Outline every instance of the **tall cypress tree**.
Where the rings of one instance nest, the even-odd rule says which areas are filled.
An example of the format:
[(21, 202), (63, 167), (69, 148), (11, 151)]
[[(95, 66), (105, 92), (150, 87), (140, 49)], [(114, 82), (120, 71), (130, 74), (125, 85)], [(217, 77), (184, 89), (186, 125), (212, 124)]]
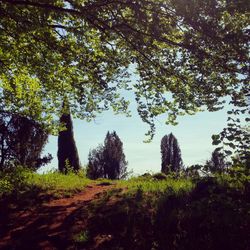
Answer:
[(162, 138), (161, 143), (161, 149), (162, 159), (161, 172), (168, 174), (170, 172), (179, 172), (181, 169), (183, 164), (182, 162), (181, 153), (178, 142), (175, 136), (171, 133), (168, 135), (166, 135)]
[(73, 126), (71, 117), (70, 110), (67, 100), (64, 100), (62, 108), (63, 112), (60, 118), (60, 124), (65, 127), (65, 130), (59, 132), (58, 141), (58, 154), (57, 152), (58, 160), (58, 167), (60, 172), (67, 173), (68, 171), (68, 167), (69, 167), (76, 172), (80, 169), (80, 165), (78, 153), (74, 138), (73, 130)]
[(105, 139), (104, 144), (104, 150), (103, 152), (105, 165), (104, 166), (104, 175), (106, 178), (113, 179), (121, 179), (126, 177), (127, 173), (127, 163), (125, 159), (125, 155), (123, 151), (123, 144), (119, 137), (118, 136), (115, 131), (111, 133), (108, 132)]

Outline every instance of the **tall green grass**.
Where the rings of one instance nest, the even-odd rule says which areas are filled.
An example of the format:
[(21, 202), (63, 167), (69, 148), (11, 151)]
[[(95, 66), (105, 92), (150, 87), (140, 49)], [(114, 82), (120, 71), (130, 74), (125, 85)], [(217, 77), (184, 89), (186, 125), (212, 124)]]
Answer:
[(43, 174), (34, 173), (26, 169), (18, 166), (15, 170), (2, 173), (0, 173), (0, 197), (8, 195), (15, 193), (25, 192), (35, 190), (39, 190), (52, 194), (60, 193), (62, 194), (64, 193), (68, 195), (75, 192), (82, 190), (87, 185), (91, 182), (90, 180), (85, 177), (84, 173), (80, 172), (79, 174), (71, 173), (66, 175), (58, 172), (51, 172)]
[(122, 188), (126, 188), (129, 193), (133, 193), (139, 190), (140, 190), (144, 193), (157, 193), (159, 194), (164, 193), (167, 191), (176, 193), (176, 194), (184, 192), (188, 192), (192, 190), (194, 186), (194, 184), (190, 179), (186, 179), (182, 178), (176, 179), (169, 177), (165, 179), (158, 180), (151, 176), (147, 177), (135, 177), (128, 180), (121, 181), (117, 182), (117, 186), (118, 186)]
[(34, 185), (39, 187), (43, 189), (52, 190), (66, 190), (68, 191), (81, 190), (87, 185), (91, 182), (91, 181), (84, 176), (80, 174), (78, 174), (70, 173), (66, 175), (58, 172), (48, 172), (50, 173), (42, 174), (32, 173), (28, 173), (27, 184), (30, 185)]

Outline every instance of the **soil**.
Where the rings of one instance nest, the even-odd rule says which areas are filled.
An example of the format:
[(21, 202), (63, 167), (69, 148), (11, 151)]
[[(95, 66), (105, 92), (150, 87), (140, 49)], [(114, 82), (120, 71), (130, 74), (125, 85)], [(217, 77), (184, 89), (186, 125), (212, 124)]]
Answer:
[[(23, 211), (19, 211), (12, 215), (8, 225), (1, 225), (5, 228), (3, 233), (0, 227), (0, 249), (16, 249), (20, 250), (27, 249), (46, 249), (64, 249), (67, 244), (67, 236), (69, 232), (67, 225), (73, 214), (77, 212), (77, 210), (82, 209), (92, 201), (99, 198), (104, 193), (115, 186), (112, 185), (96, 185), (87, 186), (83, 191), (68, 198), (54, 199), (48, 202), (46, 202), (34, 208), (30, 208)], [(81, 223), (81, 228), (83, 228), (86, 222), (83, 220), (78, 222), (78, 227)]]

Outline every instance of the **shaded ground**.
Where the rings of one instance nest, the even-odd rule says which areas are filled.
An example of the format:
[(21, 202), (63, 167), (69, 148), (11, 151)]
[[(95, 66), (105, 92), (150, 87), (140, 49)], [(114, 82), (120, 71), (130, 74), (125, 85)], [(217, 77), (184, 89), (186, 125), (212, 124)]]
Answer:
[[(77, 210), (82, 209), (91, 201), (96, 199), (106, 191), (112, 188), (112, 185), (94, 185), (85, 187), (85, 190), (68, 198), (54, 199), (37, 206), (31, 207), (21, 211), (17, 211), (10, 215), (8, 215), (8, 219), (3, 220), (0, 224), (0, 249), (64, 249), (69, 245), (71, 240), (70, 235), (70, 230), (67, 226), (72, 219), (73, 214), (75, 214)], [(86, 222), (84, 218), (82, 220), (77, 222), (74, 226), (79, 226), (83, 229)], [(4, 215), (0, 216), (4, 218)]]
[[(195, 188), (189, 192), (182, 192), (176, 193), (169, 190), (157, 197), (157, 193), (143, 193), (139, 188), (135, 193), (123, 192), (123, 190), (113, 189), (103, 195), (99, 198), (78, 209), (74, 214), (68, 224), (72, 234), (79, 236), (76, 243), (68, 249), (111, 250), (202, 250), (220, 250), (224, 249), (229, 250), (250, 250), (250, 242), (249, 238), (250, 226), (250, 216), (249, 212), (250, 204), (250, 187), (247, 183), (243, 189), (239, 189), (233, 188), (227, 185), (220, 184), (212, 178), (204, 178), (196, 184)], [(84, 226), (77, 225), (78, 222), (86, 220)]]
[[(76, 249), (105, 250), (157, 250), (154, 246), (154, 240), (152, 219), (155, 211), (151, 202), (146, 203), (142, 196), (134, 194), (132, 195), (127, 194), (123, 189), (114, 189), (103, 195), (100, 199), (88, 204), (87, 211), (82, 208), (76, 212), (73, 219), (71, 228), (73, 232), (77, 232), (81, 231), (75, 226), (77, 221), (82, 221), (86, 213), (88, 213), (88, 218), (84, 229), (88, 236), (86, 240), (75, 245)], [(152, 197), (148, 198), (152, 201)]]
[[(47, 197), (31, 196), (39, 204), (29, 203), (31, 204), (17, 202), (19, 206), (4, 213), (0, 203), (0, 249), (35, 249), (100, 250), (194, 250), (250, 250), (249, 234), (250, 230), (250, 186), (248, 181), (240, 188), (231, 187), (226, 183), (219, 183), (213, 178), (204, 178), (197, 182), (194, 188), (189, 191), (176, 192), (171, 189), (167, 189), (164, 193), (146, 192), (139, 188), (134, 192), (112, 185), (105, 184), (88, 186), (85, 191), (66, 198), (48, 200), (40, 204)], [(20, 204), (24, 204), (27, 209), (20, 209)]]

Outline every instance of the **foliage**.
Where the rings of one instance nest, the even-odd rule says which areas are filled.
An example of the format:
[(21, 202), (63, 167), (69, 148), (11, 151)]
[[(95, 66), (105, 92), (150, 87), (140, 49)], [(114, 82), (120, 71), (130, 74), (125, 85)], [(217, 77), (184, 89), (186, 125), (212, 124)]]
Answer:
[(103, 154), (105, 162), (104, 167), (104, 176), (105, 176), (111, 179), (124, 179), (127, 175), (128, 174), (127, 170), (127, 166), (128, 162), (126, 161), (124, 152), (123, 151), (123, 144), (119, 137), (118, 136), (115, 131), (114, 131), (110, 133), (108, 132), (105, 139), (104, 144), (104, 149)]
[[(228, 156), (238, 155), (239, 162), (245, 161), (249, 161), (249, 157), (250, 151), (249, 147), (250, 143), (250, 128), (247, 124), (250, 121), (248, 117), (250, 114), (250, 110), (248, 106), (247, 108), (243, 108), (233, 109), (232, 111), (228, 111), (228, 116), (229, 114), (228, 120), (227, 127), (223, 129), (223, 131), (219, 134), (212, 136), (213, 144), (220, 146), (216, 149), (220, 151), (225, 155)], [(248, 98), (247, 104), (250, 105), (249, 99)], [(249, 97), (249, 93), (248, 96)]]
[(216, 149), (212, 152), (211, 159), (206, 162), (206, 166), (205, 167), (206, 171), (208, 171), (212, 173), (221, 173), (225, 171), (226, 171), (229, 166), (229, 163), (227, 163), (223, 154), (217, 150)]
[(43, 189), (53, 193), (54, 192), (62, 192), (62, 196), (65, 191), (71, 192), (75, 192), (81, 190), (87, 185), (91, 182), (84, 176), (80, 174), (81, 173), (76, 174), (72, 172), (65, 175), (61, 173), (57, 172), (49, 172), (51, 173), (41, 174), (32, 174), (30, 177), (28, 184), (38, 186)]
[(186, 177), (191, 177), (193, 179), (198, 178), (199, 180), (200, 175), (200, 171), (203, 167), (203, 165), (197, 164), (193, 165), (192, 165), (188, 167), (184, 170), (184, 175), (188, 176)]
[[(249, 172), (242, 163), (230, 168), (227, 173), (217, 174), (213, 177), (201, 177), (194, 180), (187, 178), (179, 178), (156, 179), (159, 174), (153, 175), (149, 174), (128, 180), (117, 180), (114, 189), (104, 192), (71, 213), (69, 217), (64, 222), (65, 233), (57, 237), (53, 237), (53, 244), (66, 248), (83, 249), (127, 249), (144, 250), (186, 249), (201, 249), (210, 250), (214, 249), (243, 250), (248, 249), (249, 241), (249, 232), (250, 218), (249, 214), (250, 202), (250, 185)], [(20, 183), (19, 180), (24, 180), (23, 190), (29, 186), (33, 193), (36, 186), (40, 186), (43, 190), (60, 191), (63, 196), (68, 190), (75, 191), (85, 186), (89, 181), (84, 176), (73, 174), (65, 175), (58, 172), (39, 175), (20, 168), (16, 168), (19, 172), (0, 173), (0, 190), (2, 181), (15, 179), (13, 183)], [(21, 233), (14, 236), (19, 240), (20, 246), (26, 245), (25, 238), (17, 238)], [(34, 249), (38, 245), (36, 240), (29, 242)], [(37, 199), (38, 197), (27, 196), (26, 200)], [(39, 221), (34, 221), (35, 226), (39, 225)], [(11, 213), (8, 222), (13, 218)], [(1, 205), (9, 203), (3, 201)], [(47, 210), (41, 215), (45, 216)], [(5, 217), (10, 214), (5, 213)], [(39, 205), (38, 210), (42, 209)]]
[(87, 169), (87, 176), (92, 179), (102, 178), (115, 179), (122, 179), (126, 178), (128, 174), (126, 165), (127, 165), (123, 151), (123, 144), (118, 136), (115, 131), (111, 133), (108, 132), (104, 142), (104, 146), (100, 145), (97, 149), (92, 150), (89, 154), (89, 161)]
[(161, 143), (161, 152), (162, 158), (161, 171), (166, 174), (173, 172), (178, 172), (182, 169), (183, 165), (181, 155), (181, 153), (178, 142), (175, 136), (171, 133), (168, 135), (166, 135), (162, 138)]
[(83, 189), (90, 181), (83, 175), (82, 176), (80, 171), (79, 174), (70, 173), (67, 175), (57, 172), (51, 172), (44, 174), (40, 174), (32, 172), (29, 169), (21, 167), (17, 167), (13, 170), (5, 171), (0, 173), (0, 196), (11, 196), (9, 195), (20, 196), (24, 192), (31, 192), (39, 189), (41, 193), (42, 191), (55, 196), (63, 196)]
[(45, 164), (49, 163), (52, 158), (50, 154), (46, 156), (42, 157), (41, 156), (42, 151), (48, 139), (48, 132), (38, 123), (25, 117), (20, 116), (16, 114), (11, 114), (7, 112), (0, 112), (0, 170), (4, 171), (4, 167), (12, 167), (19, 164), (25, 166), (29, 166), (30, 169), (35, 170)]
[[(171, 185), (164, 189), (159, 188), (160, 183), (166, 183), (166, 180), (156, 180), (150, 175), (133, 178), (130, 180), (117, 182), (117, 188), (106, 193), (97, 200), (91, 202), (87, 208), (81, 210), (81, 213), (77, 213), (72, 225), (80, 220), (84, 220), (87, 214), (90, 216), (85, 229), (89, 232), (89, 241), (78, 246), (80, 248), (92, 249), (96, 244), (96, 238), (101, 239), (98, 243), (98, 249), (134, 249), (138, 250), (143, 249), (149, 250), (182, 249), (204, 249), (208, 250), (225, 248), (230, 250), (236, 249), (245, 250), (248, 246), (248, 235), (250, 218), (248, 212), (250, 204), (249, 195), (249, 182), (241, 178), (241, 186), (229, 180), (229, 174), (224, 174), (214, 177), (202, 177), (194, 182), (190, 180), (181, 179), (168, 179)], [(173, 186), (179, 186), (186, 181), (186, 185), (181, 188), (170, 188)], [(156, 190), (145, 183), (155, 183)]]
[(220, 183), (214, 178), (204, 178), (199, 181), (194, 189), (188, 194), (177, 195), (173, 194), (166, 194), (160, 202), (158, 206), (155, 223), (156, 236), (158, 244), (158, 249), (219, 249), (223, 248), (230, 249), (247, 249), (248, 243), (248, 234), (250, 218), (246, 211), (249, 209), (249, 189), (245, 190), (243, 184), (243, 189), (237, 189), (234, 187), (229, 187), (227, 182)]
[(149, 193), (162, 194), (166, 192), (172, 192), (179, 193), (186, 192), (190, 191), (193, 187), (193, 184), (191, 179), (187, 179), (181, 178), (177, 179), (171, 178), (162, 179), (158, 179), (153, 176), (148, 176), (144, 177), (135, 177), (130, 179), (126, 181), (120, 181), (116, 184), (119, 186), (127, 188), (128, 192), (133, 194), (137, 192), (138, 189), (143, 191), (141, 192), (145, 193)]
[(7, 170), (0, 172), (0, 197), (11, 194), (12, 193), (16, 191), (14, 190), (20, 190), (25, 184), (27, 180), (27, 174), (22, 167), (18, 167), (13, 170), (15, 171), (10, 171), (10, 170), (6, 172), (6, 171)]
[(4, 171), (0, 172), (0, 197), (5, 196), (13, 195), (16, 196), (20, 193), (27, 188), (28, 184), (29, 175), (33, 173), (28, 169), (20, 166), (16, 166), (14, 169), (10, 169), (6, 168), (5, 169)]
[(86, 174), (88, 177), (88, 178), (92, 179), (105, 178), (104, 173), (104, 160), (103, 149), (104, 151), (103, 145), (99, 145), (97, 148), (90, 151), (88, 157), (88, 162)]
[(139, 80), (133, 87), (138, 105), (138, 111), (143, 121), (149, 123), (151, 130), (148, 135), (152, 136), (155, 130), (154, 121), (155, 117), (163, 113), (168, 113), (167, 123), (176, 124), (177, 115), (193, 114), (205, 107), (211, 112), (223, 107), (224, 101), (221, 97), (230, 96), (235, 106), (246, 106), (245, 96), (248, 92), (249, 70), (249, 24), (248, 20), (249, 6), (248, 1), (201, 0), (193, 1), (176, 0), (144, 1), (122, 1), (116, 2), (91, 0), (81, 1), (73, 0), (67, 1), (61, 0), (49, 2), (1, 0), (0, 11), (1, 15), (0, 28), (0, 81), (1, 87), (0, 98), (8, 110), (15, 111), (46, 121), (49, 126), (55, 126), (54, 121), (61, 111), (61, 104), (66, 92), (73, 115), (87, 119), (95, 117), (96, 113), (112, 107), (115, 112), (126, 111), (128, 103), (118, 95), (120, 88), (128, 88), (126, 81), (131, 63), (134, 65), (139, 76)]
[(86, 243), (88, 240), (88, 231), (83, 231), (73, 236), (73, 238), (74, 242), (79, 243)]
[(241, 182), (241, 174), (239, 173), (243, 173), (246, 175), (250, 174), (249, 171), (250, 170), (249, 165), (248, 158), (245, 160), (244, 158), (238, 157), (234, 157), (231, 162), (227, 161), (225, 155), (217, 149), (215, 149), (211, 155), (211, 159), (207, 161), (204, 165), (199, 164), (193, 165), (189, 167), (184, 170), (184, 175), (190, 177), (194, 180), (194, 179), (198, 179), (202, 176), (212, 176), (216, 177), (221, 176), (219, 177), (224, 176), (230, 177), (231, 176), (235, 176), (235, 179), (239, 178), (239, 182)]
[(63, 113), (60, 118), (60, 123), (63, 127), (64, 126), (63, 130), (59, 132), (58, 139), (58, 154), (57, 152), (58, 160), (58, 168), (60, 172), (64, 173), (68, 173), (71, 167), (73, 169), (72, 170), (76, 172), (80, 170), (80, 165), (78, 153), (76, 145), (74, 138), (72, 121), (70, 111), (66, 101), (64, 101), (63, 104)]
[(167, 179), (167, 175), (166, 175), (163, 173), (157, 173), (153, 175), (153, 178), (157, 180), (162, 180)]
[(237, 165), (233, 165), (232, 167), (228, 169), (228, 173), (226, 174), (216, 175), (217, 179), (219, 183), (225, 185), (225, 183), (230, 187), (239, 190), (241, 190), (245, 188), (249, 188), (248, 186), (250, 182), (250, 170), (246, 168), (244, 164), (240, 164), (238, 163)]

